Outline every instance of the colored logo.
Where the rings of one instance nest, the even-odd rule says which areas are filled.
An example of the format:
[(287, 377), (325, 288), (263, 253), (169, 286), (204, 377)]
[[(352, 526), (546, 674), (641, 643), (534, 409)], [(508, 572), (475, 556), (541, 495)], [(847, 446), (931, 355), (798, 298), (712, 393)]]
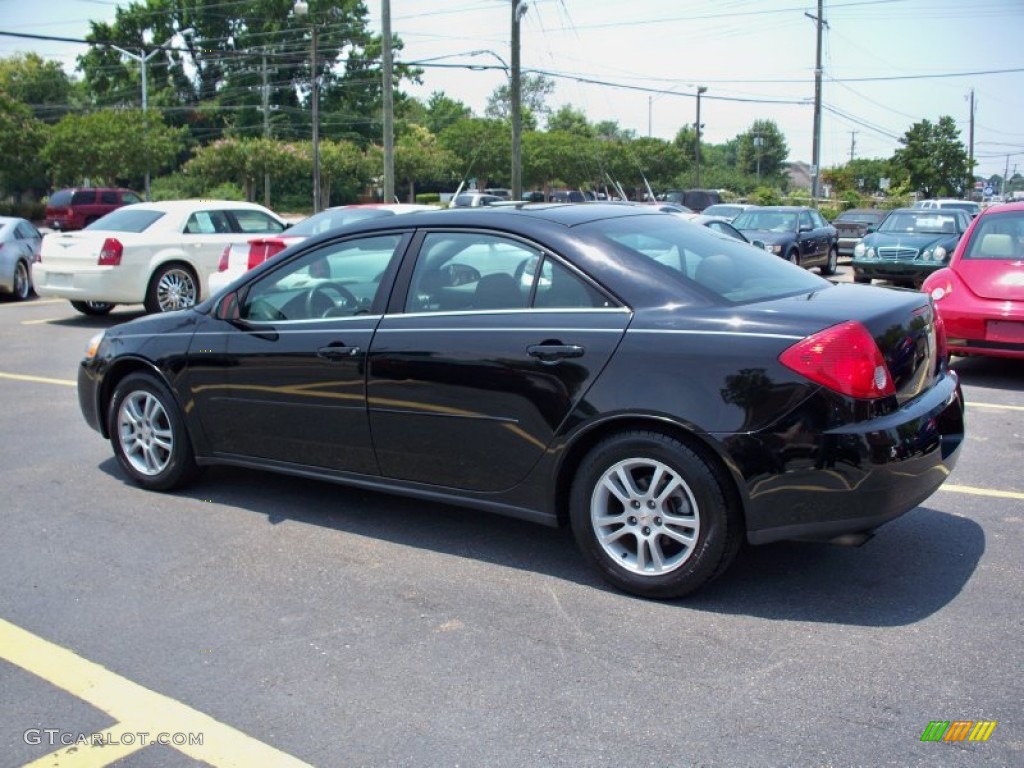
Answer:
[(983, 742), (988, 740), (997, 724), (997, 721), (931, 721), (922, 734), (920, 740), (933, 742), (942, 741), (954, 742), (971, 741), (978, 741)]

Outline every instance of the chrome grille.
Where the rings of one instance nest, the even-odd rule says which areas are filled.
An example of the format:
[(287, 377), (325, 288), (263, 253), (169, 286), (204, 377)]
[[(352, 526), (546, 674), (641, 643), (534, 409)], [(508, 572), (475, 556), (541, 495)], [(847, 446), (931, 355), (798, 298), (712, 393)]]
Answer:
[(878, 255), (880, 259), (889, 260), (897, 260), (901, 259), (912, 260), (918, 255), (918, 250), (914, 248), (895, 246), (889, 246), (878, 248)]

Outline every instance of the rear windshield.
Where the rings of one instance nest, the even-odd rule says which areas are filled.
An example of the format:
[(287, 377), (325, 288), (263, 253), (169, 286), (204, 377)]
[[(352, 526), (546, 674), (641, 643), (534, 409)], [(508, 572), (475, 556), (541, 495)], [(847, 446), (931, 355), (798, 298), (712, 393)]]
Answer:
[(972, 232), (970, 241), (963, 255), (963, 259), (982, 260), (1019, 260), (1024, 258), (1024, 211), (1014, 211), (993, 215), (982, 216)]
[(704, 227), (696, 227), (679, 217), (660, 216), (633, 216), (595, 221), (580, 228), (645, 257), (662, 269), (667, 280), (676, 280), (689, 285), (696, 284), (727, 302), (738, 303), (759, 301), (820, 290), (831, 285), (828, 281), (754, 246), (715, 233)]
[(86, 226), (85, 230), (94, 230), (120, 232), (142, 232), (165, 215), (163, 211), (149, 210), (140, 210), (132, 208), (119, 208)]
[(879, 218), (878, 214), (867, 212), (847, 212), (840, 215), (835, 221), (840, 222), (868, 223), (868, 224), (877, 222)]
[(49, 205), (53, 207), (66, 207), (70, 205), (72, 194), (72, 190), (59, 190), (51, 195), (49, 199)]
[(354, 209), (332, 210), (323, 211), (300, 222), (287, 230), (287, 236), (310, 236), (322, 233), (345, 225), (353, 222), (393, 215), (393, 212), (387, 209), (368, 209)]

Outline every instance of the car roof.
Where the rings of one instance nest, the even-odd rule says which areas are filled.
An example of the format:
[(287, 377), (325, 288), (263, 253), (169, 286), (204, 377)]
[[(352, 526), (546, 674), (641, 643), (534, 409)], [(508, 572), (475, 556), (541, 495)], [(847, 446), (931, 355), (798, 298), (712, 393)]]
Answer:
[(242, 201), (198, 199), (190, 200), (174, 200), (136, 203), (130, 207), (134, 210), (153, 210), (168, 213), (182, 213), (194, 211), (211, 210), (228, 208), (233, 209), (242, 209), (268, 211), (265, 207), (260, 204)]

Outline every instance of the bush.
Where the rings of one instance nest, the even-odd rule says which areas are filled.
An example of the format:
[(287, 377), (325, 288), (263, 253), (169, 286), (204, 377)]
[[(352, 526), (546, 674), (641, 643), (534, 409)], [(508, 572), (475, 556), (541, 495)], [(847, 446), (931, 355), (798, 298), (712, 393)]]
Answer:
[(190, 199), (201, 197), (203, 193), (203, 184), (201, 180), (192, 175), (179, 173), (154, 179), (151, 183), (151, 199), (155, 201)]
[(8, 202), (0, 203), (0, 215), (22, 218), (32, 222), (42, 222), (45, 218), (45, 202), (22, 202), (16, 203)]
[(423, 193), (415, 195), (416, 202), (422, 204), (429, 204), (440, 205), (440, 193), (436, 192), (431, 192), (429, 193)]

